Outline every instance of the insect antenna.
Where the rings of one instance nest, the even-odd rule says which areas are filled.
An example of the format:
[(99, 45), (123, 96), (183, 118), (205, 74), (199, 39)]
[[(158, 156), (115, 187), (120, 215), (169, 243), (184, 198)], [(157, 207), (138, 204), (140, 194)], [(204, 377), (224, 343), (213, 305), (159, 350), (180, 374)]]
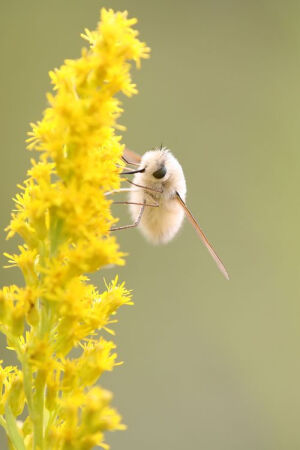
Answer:
[(131, 162), (128, 160), (123, 156), (122, 157), (123, 161), (127, 164), (129, 165), (138, 166), (139, 166), (139, 164)]

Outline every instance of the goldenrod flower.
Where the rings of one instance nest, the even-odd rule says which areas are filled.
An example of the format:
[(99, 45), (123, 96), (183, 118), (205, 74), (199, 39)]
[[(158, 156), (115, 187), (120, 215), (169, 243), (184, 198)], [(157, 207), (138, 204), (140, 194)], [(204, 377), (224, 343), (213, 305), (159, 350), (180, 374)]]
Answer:
[[(32, 127), (28, 141), (28, 148), (39, 152), (38, 160), (33, 159), (28, 175), (15, 199), (16, 208), (8, 229), (8, 237), (18, 234), (25, 240), (16, 254), (8, 255), (9, 265), (19, 267), (24, 275), (25, 287), (12, 286), (4, 287), (0, 293), (0, 329), (7, 337), (9, 347), (15, 351), (22, 368), (0, 366), (0, 423), (4, 428), (13, 447), (17, 449), (89, 449), (96, 445), (108, 448), (104, 441), (104, 431), (124, 429), (120, 415), (110, 406), (112, 393), (94, 385), (104, 371), (111, 371), (117, 363), (114, 343), (99, 334), (100, 330), (113, 333), (109, 328), (120, 305), (131, 304), (130, 294), (117, 278), (100, 291), (90, 283), (86, 275), (110, 264), (124, 264), (124, 257), (114, 237), (110, 236), (110, 229), (116, 221), (110, 210), (111, 201), (104, 193), (120, 188), (120, 169), (123, 146), (117, 131), (123, 129), (117, 122), (122, 112), (121, 102), (115, 95), (121, 92), (128, 96), (137, 93), (136, 87), (132, 82), (130, 72), (132, 59), (139, 67), (141, 58), (147, 57), (149, 50), (138, 38), (138, 32), (132, 28), (137, 19), (128, 19), (127, 14), (102, 9), (100, 23), (95, 31), (86, 30), (83, 36), (89, 43), (90, 49), (83, 48), (80, 59), (65, 61), (64, 66), (49, 73), (55, 92), (47, 95), (49, 106), (44, 112), (43, 119)], [(23, 411), (26, 403), (28, 415), (24, 422), (17, 419)], [(76, 359), (69, 354), (74, 347), (80, 350)]]

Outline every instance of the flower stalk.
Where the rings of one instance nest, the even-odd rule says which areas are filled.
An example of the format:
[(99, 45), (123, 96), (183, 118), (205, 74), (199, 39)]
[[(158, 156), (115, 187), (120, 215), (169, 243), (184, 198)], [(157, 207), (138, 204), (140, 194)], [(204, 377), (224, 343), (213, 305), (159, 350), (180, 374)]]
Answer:
[(91, 283), (87, 275), (111, 264), (124, 265), (124, 256), (110, 230), (116, 220), (110, 211), (111, 200), (104, 193), (120, 188), (123, 146), (118, 131), (123, 129), (117, 122), (123, 110), (118, 92), (130, 96), (137, 92), (130, 75), (131, 61), (139, 65), (141, 59), (148, 56), (149, 50), (138, 38), (138, 32), (133, 28), (137, 19), (128, 19), (127, 14), (102, 9), (100, 21), (95, 31), (85, 30), (83, 37), (89, 44), (77, 60), (66, 60), (60, 68), (49, 73), (55, 91), (47, 96), (49, 104), (40, 122), (33, 124), (28, 141), (28, 149), (38, 151), (38, 159), (33, 159), (28, 175), (15, 199), (16, 208), (8, 228), (8, 238), (18, 234), (24, 241), (17, 254), (7, 255), (10, 266), (16, 266), (24, 273), (24, 286), (5, 286), (0, 292), (0, 331), (6, 335), (9, 348), (16, 352), (20, 366), (0, 366), (0, 423), (6, 432), (11, 446), (17, 450), (72, 449), (90, 449), (97, 445), (108, 448), (104, 440), (104, 432), (124, 429), (120, 415), (111, 406), (112, 394), (96, 384), (103, 371), (113, 371), (117, 356), (113, 342), (106, 337), (120, 305), (131, 304), (131, 294), (117, 279), (98, 288)]

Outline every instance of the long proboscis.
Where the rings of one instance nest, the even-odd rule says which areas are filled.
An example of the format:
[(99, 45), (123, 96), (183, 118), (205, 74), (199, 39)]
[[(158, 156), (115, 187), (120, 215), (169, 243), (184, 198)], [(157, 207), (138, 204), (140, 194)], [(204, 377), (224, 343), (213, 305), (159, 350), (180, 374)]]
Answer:
[(198, 223), (178, 193), (176, 191), (176, 196), (177, 200), (184, 210), (186, 216), (195, 229), (197, 233), (201, 239), (203, 243), (211, 255), (218, 267), (221, 272), (227, 280), (229, 280), (229, 276), (227, 271), (223, 263), (214, 250), (212, 246), (209, 242), (203, 231), (201, 229)]

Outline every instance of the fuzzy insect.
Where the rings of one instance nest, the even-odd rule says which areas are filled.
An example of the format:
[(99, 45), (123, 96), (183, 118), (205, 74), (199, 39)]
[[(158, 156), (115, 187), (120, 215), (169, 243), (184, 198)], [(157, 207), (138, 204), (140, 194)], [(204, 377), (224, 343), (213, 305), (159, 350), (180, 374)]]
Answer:
[(142, 157), (131, 151), (126, 149), (123, 158), (127, 165), (139, 166), (137, 170), (129, 170), (122, 173), (125, 175), (134, 174), (133, 181), (128, 180), (133, 186), (129, 191), (129, 208), (134, 224), (123, 227), (114, 228), (113, 231), (137, 226), (148, 240), (155, 244), (160, 244), (169, 242), (178, 232), (183, 222), (185, 215), (191, 223), (226, 279), (229, 279), (229, 275), (222, 262), (216, 253), (185, 203), (186, 191), (186, 183), (182, 168), (178, 161), (167, 148), (161, 148), (146, 152)]

